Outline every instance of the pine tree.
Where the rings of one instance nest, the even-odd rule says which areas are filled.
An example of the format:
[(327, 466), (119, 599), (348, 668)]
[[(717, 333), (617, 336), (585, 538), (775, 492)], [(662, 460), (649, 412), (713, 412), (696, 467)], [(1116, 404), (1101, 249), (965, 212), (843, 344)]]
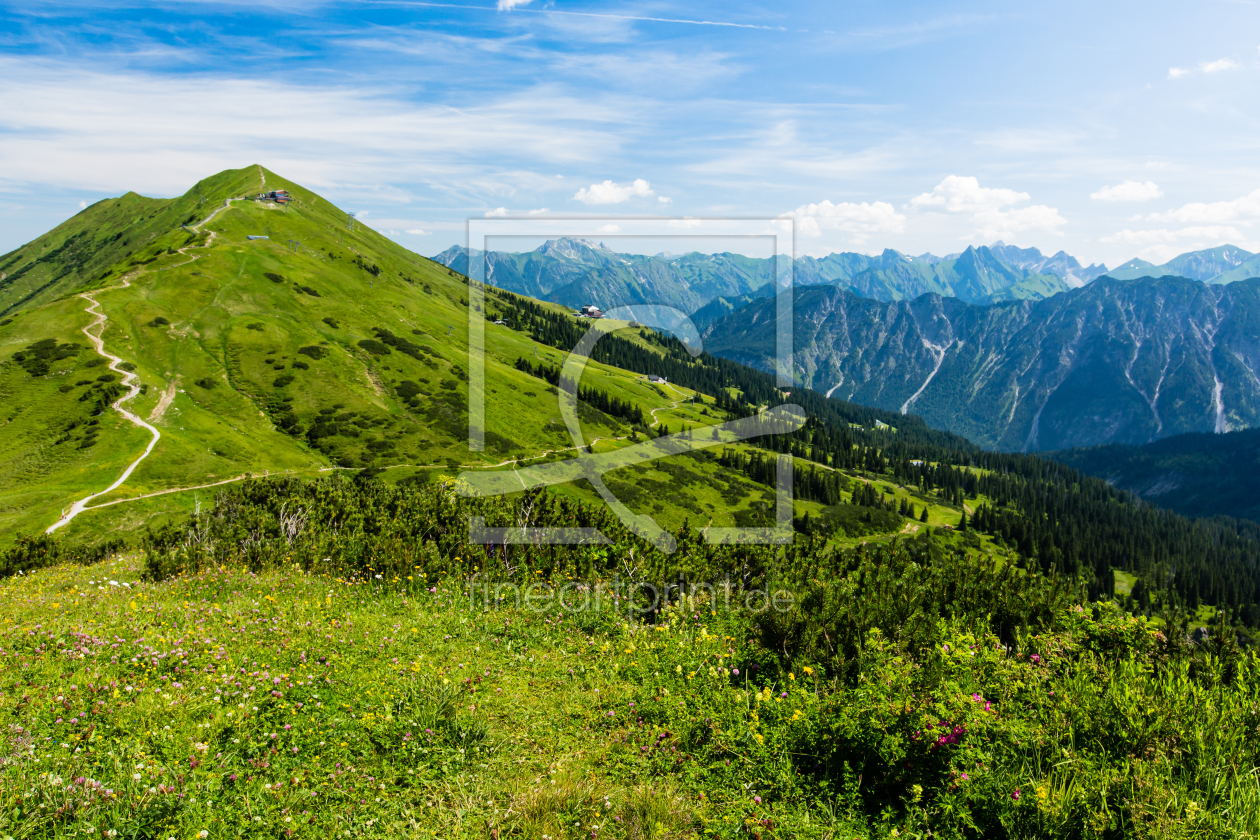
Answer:
[(966, 511), (964, 510), (961, 517), (958, 528), (959, 530), (964, 532), (968, 530), (968, 519)]
[(928, 520), (928, 509), (926, 505), (925, 505), (922, 512), (921, 516), (919, 518), (921, 522), (926, 523)]

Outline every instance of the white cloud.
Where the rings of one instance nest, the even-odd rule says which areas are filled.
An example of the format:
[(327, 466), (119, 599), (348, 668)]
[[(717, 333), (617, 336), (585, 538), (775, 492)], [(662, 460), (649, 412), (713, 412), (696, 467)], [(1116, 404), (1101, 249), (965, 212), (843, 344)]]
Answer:
[(540, 208), (536, 209), (528, 210), (528, 215), (535, 216), (545, 214), (549, 212), (548, 208)]
[(1017, 233), (1030, 230), (1042, 230), (1060, 236), (1059, 228), (1068, 223), (1055, 208), (1039, 205), (1007, 210), (1006, 206), (1030, 200), (1030, 194), (1009, 189), (981, 187), (976, 177), (951, 175), (947, 177), (929, 193), (923, 193), (911, 200), (909, 207), (928, 209), (940, 208), (950, 213), (968, 213), (977, 227), (972, 237), (987, 239), (1008, 238)]
[(608, 234), (618, 233), (620, 229), (619, 225), (613, 224), (607, 224), (598, 228), (596, 232)]
[(412, 235), (431, 235), (431, 232), (421, 229), (417, 228), (415, 229), (407, 229), (405, 232)]
[(658, 196), (658, 202), (662, 204), (668, 204), (672, 203), (672, 198), (664, 196)]
[(587, 204), (613, 204), (625, 202), (633, 197), (651, 197), (655, 194), (650, 187), (650, 183), (643, 179), (637, 179), (630, 183), (618, 184), (609, 180), (580, 189), (572, 198)]
[(1240, 69), (1241, 65), (1229, 58), (1224, 58), (1214, 61), (1201, 63), (1200, 68), (1204, 73), (1214, 73), (1226, 70), (1235, 69)]
[[(1197, 69), (1199, 73), (1212, 74), (1227, 70), (1241, 69), (1241, 64), (1229, 58), (1222, 58), (1217, 60), (1201, 62)], [(1188, 68), (1170, 67), (1168, 73), (1168, 79), (1176, 79), (1184, 77), (1196, 71)]]
[(1003, 188), (985, 188), (980, 186), (977, 178), (973, 177), (951, 175), (947, 177), (930, 192), (922, 194), (911, 200), (910, 207), (942, 207), (950, 212), (982, 212), (994, 210), (1007, 205), (1026, 201), (1030, 198), (1029, 194)]
[(510, 11), (519, 6), (527, 5), (532, 0), (498, 0), (497, 5), (497, 9), (500, 11)]
[(78, 205), (80, 209), (86, 209), (88, 203), (84, 200), (80, 200)]
[(882, 201), (855, 203), (848, 202), (832, 203), (829, 199), (822, 202), (804, 205), (781, 216), (797, 219), (797, 228), (803, 236), (813, 237), (820, 236), (823, 230), (836, 230), (856, 234), (854, 242), (864, 241), (868, 233), (904, 233), (906, 217), (898, 212), (892, 204)]
[(508, 212), (505, 207), (499, 207), (492, 210), (486, 211), (484, 215), (487, 218), (499, 218), (506, 217)]
[(356, 218), (365, 218), (370, 214), (370, 210), (360, 210), (354, 214)]
[(1210, 203), (1189, 203), (1177, 209), (1160, 214), (1153, 214), (1147, 218), (1153, 221), (1171, 221), (1189, 224), (1218, 224), (1228, 222), (1248, 222), (1252, 220), (1260, 220), (1260, 188), (1251, 193), (1236, 199)]
[(1162, 197), (1163, 193), (1161, 189), (1155, 182), (1149, 181), (1141, 182), (1126, 180), (1120, 184), (1112, 186), (1105, 186), (1090, 194), (1090, 198), (1095, 200), (1117, 202), (1124, 202), (1145, 201)]

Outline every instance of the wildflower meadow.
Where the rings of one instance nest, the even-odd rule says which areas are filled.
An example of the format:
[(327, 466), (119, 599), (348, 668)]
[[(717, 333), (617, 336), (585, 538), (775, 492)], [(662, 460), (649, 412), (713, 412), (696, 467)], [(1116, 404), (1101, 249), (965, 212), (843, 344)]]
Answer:
[[(337, 479), (318, 487), (256, 483), (222, 496), (210, 512), (136, 547), (89, 562), (27, 563), (0, 584), (0, 838), (475, 837), (507, 838), (1260, 837), (1260, 661), (1227, 636), (1198, 645), (1108, 601), (1090, 603), (1076, 585), (908, 542), (872, 550), (840, 551), (814, 544), (748, 554), (686, 542), (680, 558), (656, 558), (627, 537), (611, 546), (486, 547), (460, 543), (454, 506), (465, 504), (442, 487), (392, 488)], [(653, 611), (638, 610), (617, 597), (571, 612), (477, 600), (477, 582), (487, 576), (554, 587), (677, 564), (696, 580), (713, 579), (721, 578), (793, 592), (791, 608), (756, 611), (681, 587)], [(279, 513), (299, 503), (314, 524), (286, 538)], [(406, 563), (385, 549), (412, 529)], [(556, 507), (558, 519), (586, 514)]]

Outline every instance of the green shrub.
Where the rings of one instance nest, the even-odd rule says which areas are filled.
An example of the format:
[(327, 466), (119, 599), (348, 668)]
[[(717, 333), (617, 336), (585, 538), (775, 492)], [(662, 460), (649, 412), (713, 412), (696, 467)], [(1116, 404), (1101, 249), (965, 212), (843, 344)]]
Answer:
[(0, 553), (0, 579), (61, 563), (71, 562), (86, 565), (97, 563), (125, 547), (125, 542), (116, 539), (107, 540), (93, 547), (88, 547), (68, 543), (47, 534), (32, 535), (18, 534), (14, 545)]
[(36, 342), (13, 354), (11, 358), (20, 365), (32, 376), (44, 376), (53, 364), (64, 359), (70, 358), (78, 354), (80, 349), (78, 345), (69, 343), (59, 344), (53, 337)]
[(374, 355), (382, 356), (390, 354), (390, 349), (384, 344), (379, 341), (372, 339), (365, 339), (358, 342), (358, 346)]

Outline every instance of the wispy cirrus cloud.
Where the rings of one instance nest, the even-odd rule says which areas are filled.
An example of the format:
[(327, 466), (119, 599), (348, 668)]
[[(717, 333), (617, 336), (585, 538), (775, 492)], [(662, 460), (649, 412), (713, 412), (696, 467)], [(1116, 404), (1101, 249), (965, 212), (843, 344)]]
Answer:
[(956, 14), (918, 20), (905, 21), (890, 25), (856, 28), (844, 31), (824, 33), (830, 36), (842, 47), (872, 50), (892, 50), (957, 36), (995, 20), (994, 15)]
[(1179, 229), (1155, 229), (1139, 230), (1125, 229), (1101, 238), (1103, 242), (1136, 245), (1148, 245), (1162, 243), (1171, 243), (1191, 239), (1209, 240), (1219, 245), (1232, 240), (1245, 240), (1245, 235), (1234, 226), (1190, 226)]
[[(479, 193), (512, 192), (520, 186), (555, 189), (555, 181), (528, 171), (540, 164), (558, 169), (596, 161), (621, 145), (618, 129), (627, 110), (572, 96), (556, 88), (535, 89), (532, 93), (490, 96), (458, 109), (408, 100), (389, 90), (360, 85), (298, 84), (276, 79), (161, 74), (93, 69), (40, 59), (0, 58), (0, 158), (8, 161), (6, 181), (115, 192), (133, 189), (168, 195), (180, 192), (210, 172), (259, 161), (319, 188), (334, 184), (422, 184), (432, 188)], [(556, 118), (566, 112), (584, 115), (582, 119)]]
[[(499, 0), (494, 10), (528, 12), (539, 15), (602, 19), (621, 21), (675, 24), (687, 26), (704, 26), (773, 31), (786, 31), (786, 27), (769, 24), (710, 19), (657, 16), (642, 14), (564, 10), (553, 8), (526, 8), (530, 0)], [(382, 5), (429, 8), (461, 9), (472, 12), (489, 11), (489, 7), (451, 3), (429, 2), (422, 0), (377, 0)]]

